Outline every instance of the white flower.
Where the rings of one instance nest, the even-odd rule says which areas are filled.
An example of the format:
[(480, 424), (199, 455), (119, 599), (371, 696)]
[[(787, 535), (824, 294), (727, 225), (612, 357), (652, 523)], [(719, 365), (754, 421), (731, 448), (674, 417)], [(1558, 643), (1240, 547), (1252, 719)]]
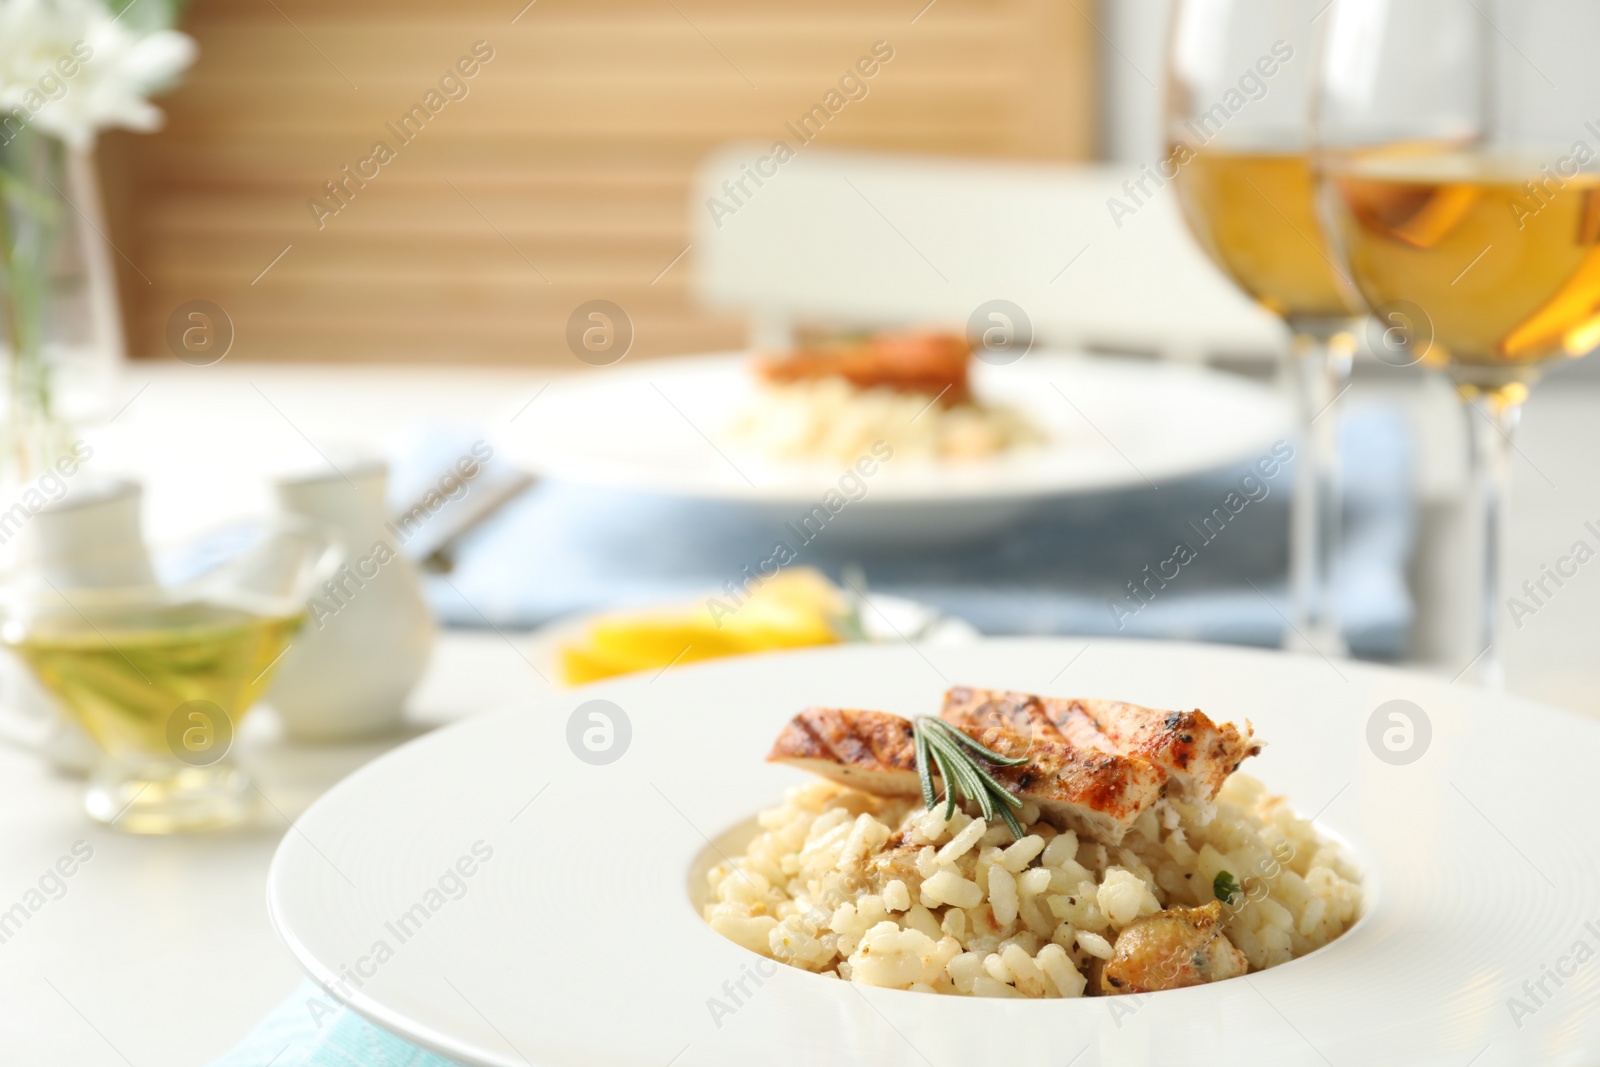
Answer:
[(99, 130), (116, 126), (146, 131), (158, 128), (164, 116), (146, 97), (169, 86), (193, 61), (197, 49), (191, 37), (168, 29), (142, 34), (118, 20), (102, 0), (0, 0), (0, 140), (6, 140), (25, 124), (79, 148), (90, 146)]

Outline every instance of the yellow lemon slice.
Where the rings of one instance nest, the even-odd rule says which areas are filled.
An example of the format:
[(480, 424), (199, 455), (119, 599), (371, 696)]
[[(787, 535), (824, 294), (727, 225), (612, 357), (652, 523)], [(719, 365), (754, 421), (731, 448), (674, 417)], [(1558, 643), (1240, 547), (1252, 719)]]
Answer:
[(571, 685), (626, 673), (663, 668), (673, 664), (769, 650), (829, 644), (841, 641), (839, 623), (847, 608), (839, 591), (819, 571), (798, 567), (767, 579), (744, 599), (717, 595), (681, 608), (610, 614), (590, 622), (580, 640), (562, 645), (558, 651), (563, 678)]

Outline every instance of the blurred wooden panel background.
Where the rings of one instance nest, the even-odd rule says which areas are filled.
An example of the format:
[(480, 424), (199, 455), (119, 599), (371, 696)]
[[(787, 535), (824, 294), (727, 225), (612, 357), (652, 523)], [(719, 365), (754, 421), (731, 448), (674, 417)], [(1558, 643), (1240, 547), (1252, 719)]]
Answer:
[[(102, 141), (101, 165), (132, 354), (164, 356), (166, 319), (187, 300), (221, 304), (236, 325), (235, 359), (521, 362), (570, 359), (564, 341), (567, 316), (584, 301), (609, 298), (630, 312), (639, 356), (741, 344), (742, 323), (697, 311), (688, 292), (689, 192), (692, 169), (713, 146), (734, 139), (799, 141), (783, 125), (808, 112), (879, 39), (895, 50), (861, 98), (832, 118), (817, 144), (955, 154), (1082, 160), (1096, 149), (1096, 33), (1088, 0), (835, 0), (534, 0), (276, 0), (196, 0), (183, 27), (199, 40), (202, 56), (182, 87), (164, 98), (168, 126), (152, 137), (115, 134)], [(407, 144), (390, 130), (478, 41), (494, 54)], [(323, 183), (342, 182), (382, 139), (397, 153), (319, 225), (309, 200), (335, 205)]]

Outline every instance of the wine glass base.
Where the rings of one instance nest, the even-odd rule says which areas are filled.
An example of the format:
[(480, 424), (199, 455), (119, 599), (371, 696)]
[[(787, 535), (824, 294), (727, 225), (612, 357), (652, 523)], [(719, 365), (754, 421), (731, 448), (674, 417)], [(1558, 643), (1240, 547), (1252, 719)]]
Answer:
[(92, 776), (84, 808), (92, 819), (127, 833), (159, 835), (225, 829), (251, 820), (257, 812), (257, 793), (246, 775), (230, 763), (223, 761), (207, 766), (185, 766), (168, 771), (133, 773), (120, 766), (104, 766)]

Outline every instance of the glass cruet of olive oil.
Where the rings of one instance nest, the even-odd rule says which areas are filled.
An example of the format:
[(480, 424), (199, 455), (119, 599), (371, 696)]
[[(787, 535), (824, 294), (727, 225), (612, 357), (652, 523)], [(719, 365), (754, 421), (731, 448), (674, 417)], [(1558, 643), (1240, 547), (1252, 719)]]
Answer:
[(149, 581), (113, 586), (74, 583), (70, 576), (93, 572), (92, 560), (79, 567), (23, 569), (0, 580), (0, 638), (93, 740), (100, 753), (84, 801), (92, 818), (128, 832), (158, 834), (225, 828), (252, 817), (260, 794), (228, 756), (238, 725), (266, 688), (301, 624), (309, 591), (335, 566), (338, 552), (328, 537), (306, 523), (280, 522), (233, 527), (156, 558)]

